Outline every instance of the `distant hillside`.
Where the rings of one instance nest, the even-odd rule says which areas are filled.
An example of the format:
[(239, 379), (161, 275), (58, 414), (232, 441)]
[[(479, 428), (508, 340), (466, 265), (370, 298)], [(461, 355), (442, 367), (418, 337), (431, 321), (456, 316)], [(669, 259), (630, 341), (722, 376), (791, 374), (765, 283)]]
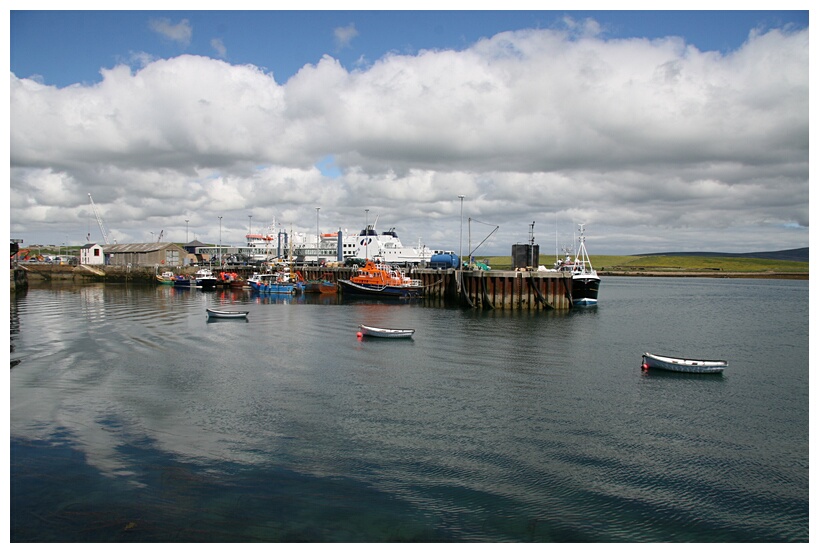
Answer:
[(657, 253), (635, 254), (639, 256), (689, 256), (712, 257), (768, 259), (775, 260), (805, 262), (809, 262), (809, 247), (795, 249), (765, 252), (739, 253), (707, 252), (671, 252)]

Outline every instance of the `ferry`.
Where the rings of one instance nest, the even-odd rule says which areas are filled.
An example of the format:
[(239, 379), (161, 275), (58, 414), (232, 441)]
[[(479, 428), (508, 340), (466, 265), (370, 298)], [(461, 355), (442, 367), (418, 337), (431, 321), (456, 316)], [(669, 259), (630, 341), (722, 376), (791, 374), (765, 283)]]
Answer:
[(354, 259), (366, 260), (377, 258), (388, 264), (417, 265), (429, 263), (435, 252), (419, 242), (417, 246), (405, 246), (400, 240), (394, 227), (380, 233), (375, 230), (375, 225), (369, 225), (358, 233), (346, 233), (342, 231), (321, 234), (318, 238), (318, 244), (315, 236), (310, 240), (293, 245), (294, 260), (299, 263), (324, 263)]
[(376, 228), (377, 218), (376, 223), (368, 225), (358, 233), (351, 233), (345, 230), (320, 234), (275, 230), (275, 222), (263, 232), (246, 234), (246, 246), (238, 248), (238, 253), (245, 255), (254, 261), (268, 263), (286, 263), (290, 261), (300, 264), (327, 264), (354, 259), (364, 260), (378, 258), (389, 264), (416, 265), (429, 263), (433, 255), (438, 252), (428, 248), (419, 241), (417, 246), (405, 246), (400, 240), (394, 227), (379, 233)]

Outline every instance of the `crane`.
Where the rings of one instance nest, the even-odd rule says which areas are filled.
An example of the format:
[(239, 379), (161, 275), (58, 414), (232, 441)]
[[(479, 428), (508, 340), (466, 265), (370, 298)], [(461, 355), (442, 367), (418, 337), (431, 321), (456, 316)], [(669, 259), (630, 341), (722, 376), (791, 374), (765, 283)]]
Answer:
[(103, 221), (97, 210), (92, 197), (90, 193), (88, 193), (89, 199), (97, 221), (104, 240), (106, 245), (110, 243), (104, 226)]
[(159, 234), (158, 236), (157, 243), (161, 242), (162, 238), (164, 234), (164, 229), (162, 229)]

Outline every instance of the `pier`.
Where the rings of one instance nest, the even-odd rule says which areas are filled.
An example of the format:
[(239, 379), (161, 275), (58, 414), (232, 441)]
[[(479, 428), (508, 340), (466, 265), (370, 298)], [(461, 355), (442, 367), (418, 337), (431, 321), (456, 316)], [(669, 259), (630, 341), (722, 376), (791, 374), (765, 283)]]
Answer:
[[(412, 277), (421, 280), (424, 286), (424, 300), (434, 305), (445, 306), (459, 306), (487, 310), (565, 310), (571, 308), (572, 278), (565, 273), (527, 271), (469, 270), (416, 268), (411, 271)], [(141, 267), (32, 264), (19, 264), (28, 280), (70, 280), (76, 282), (130, 283), (152, 285), (156, 284), (155, 275), (163, 270), (172, 270), (176, 274), (194, 274), (199, 267)], [(352, 267), (338, 267), (294, 266), (293, 271), (299, 271), (306, 280), (325, 278), (333, 282), (353, 276), (356, 269)], [(225, 271), (238, 273), (242, 278), (247, 278), (260, 269), (252, 267), (224, 267)], [(221, 270), (217, 267), (212, 267), (215, 275)]]

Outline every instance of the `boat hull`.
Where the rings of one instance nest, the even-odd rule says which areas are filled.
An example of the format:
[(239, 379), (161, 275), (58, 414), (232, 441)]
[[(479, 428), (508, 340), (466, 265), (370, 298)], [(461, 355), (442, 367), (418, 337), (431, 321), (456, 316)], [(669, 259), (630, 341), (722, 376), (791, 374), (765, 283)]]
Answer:
[(200, 288), (203, 290), (215, 290), (217, 285), (217, 278), (200, 278), (196, 280), (196, 287)]
[(238, 319), (242, 319), (246, 318), (249, 312), (247, 311), (228, 311), (218, 310), (207, 308), (206, 310), (208, 317), (213, 318)]
[(414, 329), (399, 329), (381, 328), (364, 325), (360, 325), (360, 330), (362, 335), (371, 337), (382, 338), (389, 338), (393, 339), (400, 338), (406, 339), (407, 338), (412, 338), (415, 331)]
[(343, 295), (348, 295), (370, 297), (414, 298), (421, 297), (423, 290), (423, 286), (398, 286), (394, 285), (376, 286), (360, 284), (344, 279), (338, 281)]
[(274, 283), (250, 282), (251, 289), (256, 292), (262, 294), (295, 294), (295, 285), (291, 283)]
[(592, 276), (574, 275), (572, 281), (572, 304), (581, 306), (586, 305), (596, 305), (598, 301), (598, 296), (600, 284), (600, 278), (596, 276)]
[(336, 285), (332, 282), (328, 281), (309, 281), (304, 283), (304, 287), (303, 289), (304, 293), (316, 294), (333, 293), (337, 291)]
[(720, 374), (728, 365), (727, 361), (721, 360), (708, 360), (676, 358), (655, 355), (647, 352), (643, 354), (643, 363), (642, 365), (644, 369), (657, 369), (674, 372), (698, 374)]

